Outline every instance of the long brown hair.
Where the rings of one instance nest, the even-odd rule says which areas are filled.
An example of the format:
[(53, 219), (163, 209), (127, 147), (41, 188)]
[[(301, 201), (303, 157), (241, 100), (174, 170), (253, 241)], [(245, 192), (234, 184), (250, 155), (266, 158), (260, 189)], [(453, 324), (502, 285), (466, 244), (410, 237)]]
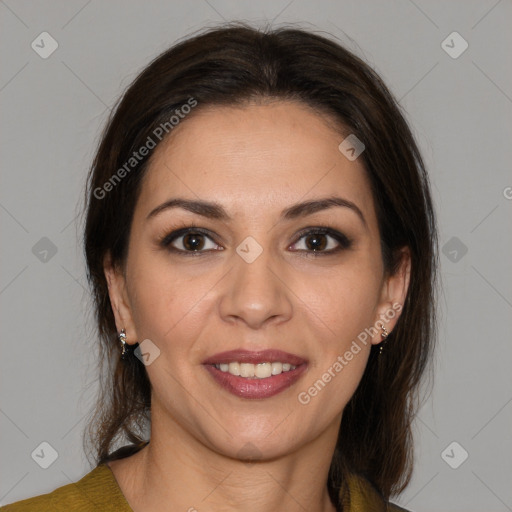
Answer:
[[(113, 264), (122, 266), (126, 260), (132, 217), (150, 154), (131, 162), (131, 156), (151, 138), (157, 144), (158, 127), (167, 126), (165, 133), (172, 131), (170, 119), (174, 114), (184, 123), (183, 106), (195, 102), (195, 112), (208, 105), (234, 105), (257, 99), (279, 99), (300, 101), (335, 121), (366, 144), (361, 157), (371, 184), (379, 225), (384, 267), (391, 274), (397, 270), (399, 248), (409, 247), (412, 265), (410, 285), (400, 319), (387, 340), (384, 354), (378, 358), (378, 347), (373, 347), (360, 385), (344, 411), (337, 446), (332, 460), (328, 483), (331, 499), (337, 505), (339, 489), (347, 472), (364, 475), (386, 498), (403, 490), (409, 480), (412, 468), (411, 424), (418, 402), (421, 378), (431, 358), (435, 335), (435, 301), (437, 258), (437, 231), (428, 178), (419, 150), (399, 106), (379, 77), (369, 66), (337, 42), (309, 31), (294, 28), (256, 29), (237, 23), (208, 30), (183, 41), (161, 54), (144, 69), (128, 88), (112, 112), (102, 136), (88, 179), (86, 199), (85, 253), (93, 296), (100, 343), (100, 395), (84, 436), (86, 454), (90, 442), (96, 464), (129, 455), (144, 446), (150, 420), (151, 388), (145, 368), (136, 357), (121, 361), (116, 329), (103, 268), (103, 257), (110, 252)], [(115, 443), (128, 440), (134, 445), (112, 454)]]

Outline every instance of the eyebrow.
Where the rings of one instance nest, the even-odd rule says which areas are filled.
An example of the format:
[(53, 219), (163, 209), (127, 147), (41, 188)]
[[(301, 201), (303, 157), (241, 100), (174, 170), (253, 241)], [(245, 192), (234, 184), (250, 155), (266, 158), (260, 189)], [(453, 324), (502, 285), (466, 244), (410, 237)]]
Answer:
[[(291, 220), (304, 217), (320, 211), (336, 207), (342, 207), (347, 208), (356, 213), (366, 228), (368, 227), (366, 220), (362, 212), (357, 205), (346, 199), (339, 197), (326, 197), (295, 204), (285, 209), (281, 214), (281, 220)], [(199, 200), (191, 200), (180, 198), (174, 198), (166, 201), (152, 210), (148, 215), (146, 221), (154, 217), (164, 211), (175, 208), (181, 208), (201, 216), (212, 219), (228, 222), (232, 219), (223, 207), (219, 203)]]

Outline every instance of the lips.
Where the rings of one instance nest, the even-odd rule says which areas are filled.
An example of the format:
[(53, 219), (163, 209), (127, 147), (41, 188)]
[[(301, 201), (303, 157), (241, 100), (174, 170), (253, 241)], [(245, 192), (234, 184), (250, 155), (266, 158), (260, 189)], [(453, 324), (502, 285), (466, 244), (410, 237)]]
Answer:
[(299, 366), (307, 363), (306, 360), (296, 355), (279, 350), (275, 350), (251, 351), (239, 349), (220, 353), (214, 355), (205, 360), (202, 364), (207, 365), (213, 365), (234, 362), (258, 364), (268, 362), (276, 362), (287, 363), (294, 366)]
[[(307, 370), (307, 360), (296, 355), (278, 350), (266, 350), (253, 352), (245, 350), (235, 350), (216, 354), (203, 361), (204, 367), (219, 386), (235, 396), (246, 399), (262, 399), (272, 397), (294, 385)], [(233, 375), (218, 368), (219, 365), (229, 364), (230, 363), (248, 363), (254, 365), (265, 363), (286, 363), (292, 367), (289, 371), (263, 378), (255, 378)]]

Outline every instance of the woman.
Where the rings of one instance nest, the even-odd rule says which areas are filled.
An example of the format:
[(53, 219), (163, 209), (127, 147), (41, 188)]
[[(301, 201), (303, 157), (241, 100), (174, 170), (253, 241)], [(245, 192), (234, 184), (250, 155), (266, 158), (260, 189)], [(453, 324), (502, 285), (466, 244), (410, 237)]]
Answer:
[[(141, 512), (181, 510), (318, 511), (401, 510), (388, 501), (406, 487), (412, 470), (411, 422), (417, 406), (418, 387), (431, 356), (435, 331), (434, 303), (437, 260), (437, 231), (427, 175), (415, 141), (393, 97), (377, 75), (357, 57), (325, 37), (297, 29), (259, 30), (238, 24), (210, 30), (178, 44), (154, 60), (130, 86), (112, 114), (102, 138), (88, 179), (85, 249), (107, 377), (89, 431), (95, 454), (95, 468), (77, 483), (3, 508), (7, 511), (40, 510), (116, 510)], [(124, 435), (132, 444), (113, 452), (113, 447)]]

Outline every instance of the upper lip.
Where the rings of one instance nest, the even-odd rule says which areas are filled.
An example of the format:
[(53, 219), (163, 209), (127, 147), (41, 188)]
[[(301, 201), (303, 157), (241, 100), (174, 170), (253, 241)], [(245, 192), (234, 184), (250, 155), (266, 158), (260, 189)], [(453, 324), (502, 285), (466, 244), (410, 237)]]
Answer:
[(258, 363), (271, 362), (276, 362), (287, 363), (296, 366), (298, 366), (307, 362), (305, 359), (293, 354), (278, 350), (270, 349), (258, 351), (250, 351), (241, 349), (234, 350), (218, 353), (204, 360), (202, 364), (211, 365), (234, 362), (258, 364)]

